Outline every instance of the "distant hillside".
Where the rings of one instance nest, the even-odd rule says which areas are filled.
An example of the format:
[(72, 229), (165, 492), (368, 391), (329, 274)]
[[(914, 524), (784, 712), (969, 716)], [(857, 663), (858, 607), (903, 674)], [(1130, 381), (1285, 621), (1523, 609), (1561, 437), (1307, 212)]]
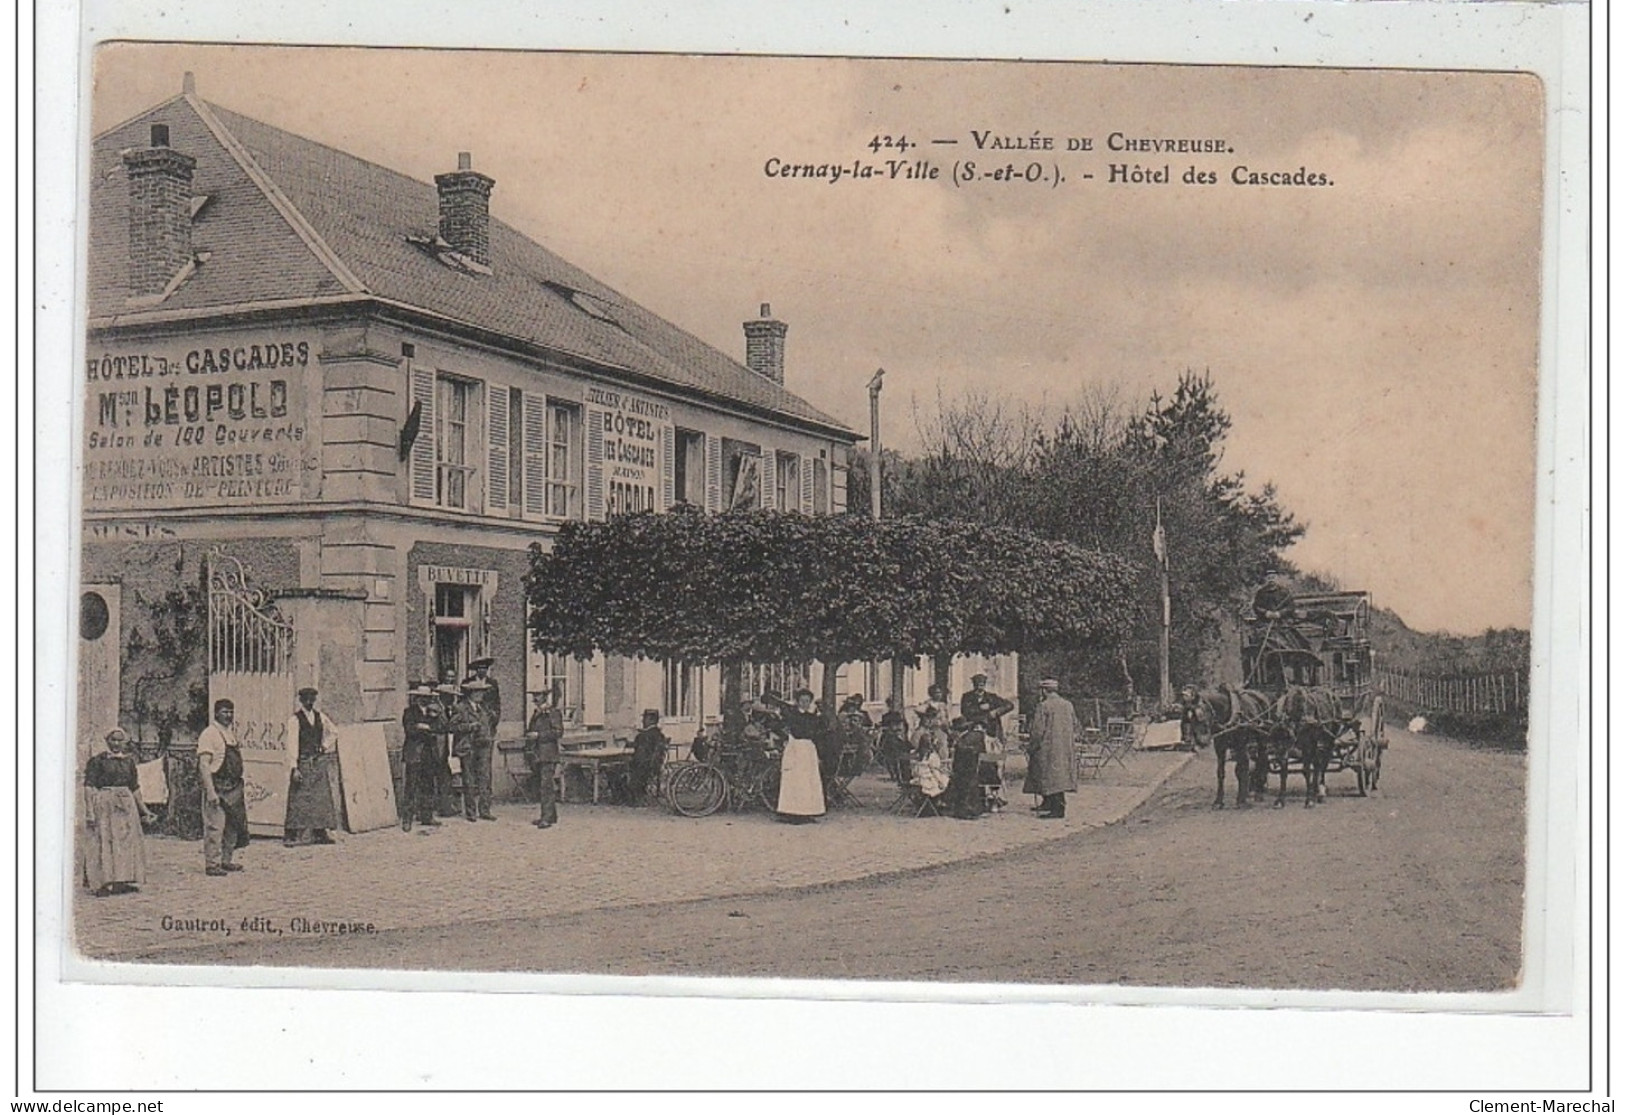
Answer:
[(1372, 616), (1370, 636), (1378, 663), (1385, 667), (1428, 676), (1454, 676), (1510, 671), (1527, 674), (1530, 661), (1530, 632), (1515, 628), (1489, 629), (1473, 637), (1411, 630), (1399, 615), (1388, 609), (1375, 609)]

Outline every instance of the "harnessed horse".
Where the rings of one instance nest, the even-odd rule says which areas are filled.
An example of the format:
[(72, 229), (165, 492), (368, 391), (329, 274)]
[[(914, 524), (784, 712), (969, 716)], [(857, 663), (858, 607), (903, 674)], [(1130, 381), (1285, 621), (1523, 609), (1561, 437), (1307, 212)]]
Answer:
[(1324, 779), (1334, 744), (1343, 726), (1340, 704), (1334, 692), (1325, 687), (1288, 686), (1271, 711), (1278, 727), (1275, 737), (1277, 758), (1281, 773), (1275, 807), (1284, 806), (1289, 751), (1296, 745), (1306, 781), (1305, 807), (1312, 807), (1326, 798)]
[(1195, 687), (1187, 686), (1181, 689), (1182, 726), (1188, 729), (1193, 743), (1198, 746), (1211, 741), (1215, 750), (1217, 784), (1213, 809), (1224, 808), (1226, 752), (1234, 761), (1237, 787), (1236, 804), (1238, 808), (1250, 807), (1249, 788), (1262, 801), (1268, 771), (1265, 745), (1270, 737), (1270, 697), (1258, 691), (1225, 686), (1215, 691), (1198, 691)]

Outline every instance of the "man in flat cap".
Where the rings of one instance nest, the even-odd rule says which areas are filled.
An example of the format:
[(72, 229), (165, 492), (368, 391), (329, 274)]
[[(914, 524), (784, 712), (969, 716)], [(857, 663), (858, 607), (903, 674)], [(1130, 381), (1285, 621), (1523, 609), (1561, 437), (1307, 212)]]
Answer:
[(287, 724), (287, 739), (290, 745), (297, 745), (296, 763), (290, 772), (285, 819), (284, 843), (289, 846), (300, 844), (335, 844), (329, 831), (338, 825), (330, 776), (331, 755), (336, 748), (338, 732), (331, 720), (315, 706), (318, 691), (312, 687), (303, 687), (297, 691), (298, 706)]
[(1065, 793), (1077, 790), (1074, 752), (1077, 730), (1075, 710), (1070, 702), (1059, 695), (1057, 679), (1047, 678), (1040, 682), (1041, 698), (1029, 728), (1028, 767), (1023, 792), (1040, 796), (1042, 800), (1038, 814), (1041, 819), (1065, 819)]
[(960, 715), (967, 724), (981, 727), (987, 735), (997, 740), (1003, 740), (1002, 718), (1015, 709), (1012, 702), (987, 689), (988, 677), (985, 673), (977, 673), (971, 678), (972, 688), (961, 696)]

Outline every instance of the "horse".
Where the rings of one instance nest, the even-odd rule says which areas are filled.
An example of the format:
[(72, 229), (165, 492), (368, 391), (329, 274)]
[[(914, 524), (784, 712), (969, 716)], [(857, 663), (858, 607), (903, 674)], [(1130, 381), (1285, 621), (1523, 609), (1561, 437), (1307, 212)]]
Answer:
[(1343, 726), (1339, 700), (1335, 693), (1328, 688), (1290, 685), (1271, 709), (1276, 728), (1274, 735), (1276, 757), (1281, 773), (1275, 808), (1284, 806), (1289, 752), (1296, 746), (1306, 781), (1305, 808), (1326, 800), (1325, 776), (1335, 742)]
[(1216, 793), (1213, 808), (1224, 809), (1226, 752), (1234, 760), (1237, 786), (1236, 807), (1250, 807), (1249, 788), (1259, 801), (1263, 798), (1268, 770), (1265, 746), (1268, 739), (1270, 700), (1266, 694), (1253, 690), (1225, 686), (1215, 691), (1198, 691), (1194, 686), (1184, 686), (1180, 693), (1182, 727), (1197, 748), (1210, 741), (1214, 747), (1217, 769)]

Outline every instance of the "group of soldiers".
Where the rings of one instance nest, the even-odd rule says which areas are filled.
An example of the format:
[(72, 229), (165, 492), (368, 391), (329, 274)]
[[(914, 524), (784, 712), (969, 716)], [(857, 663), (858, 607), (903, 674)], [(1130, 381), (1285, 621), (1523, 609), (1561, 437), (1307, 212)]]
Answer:
[(463, 814), (467, 821), (497, 820), (492, 811), (492, 770), (497, 728), (501, 715), (500, 686), (489, 674), (495, 659), (481, 658), (470, 662), (468, 675), (460, 684), (416, 682), (409, 688), (409, 703), (402, 715), (405, 807), (402, 811), (402, 829), (410, 831), (414, 824), (437, 827), (442, 806), (454, 804), (452, 762), (459, 768)]

